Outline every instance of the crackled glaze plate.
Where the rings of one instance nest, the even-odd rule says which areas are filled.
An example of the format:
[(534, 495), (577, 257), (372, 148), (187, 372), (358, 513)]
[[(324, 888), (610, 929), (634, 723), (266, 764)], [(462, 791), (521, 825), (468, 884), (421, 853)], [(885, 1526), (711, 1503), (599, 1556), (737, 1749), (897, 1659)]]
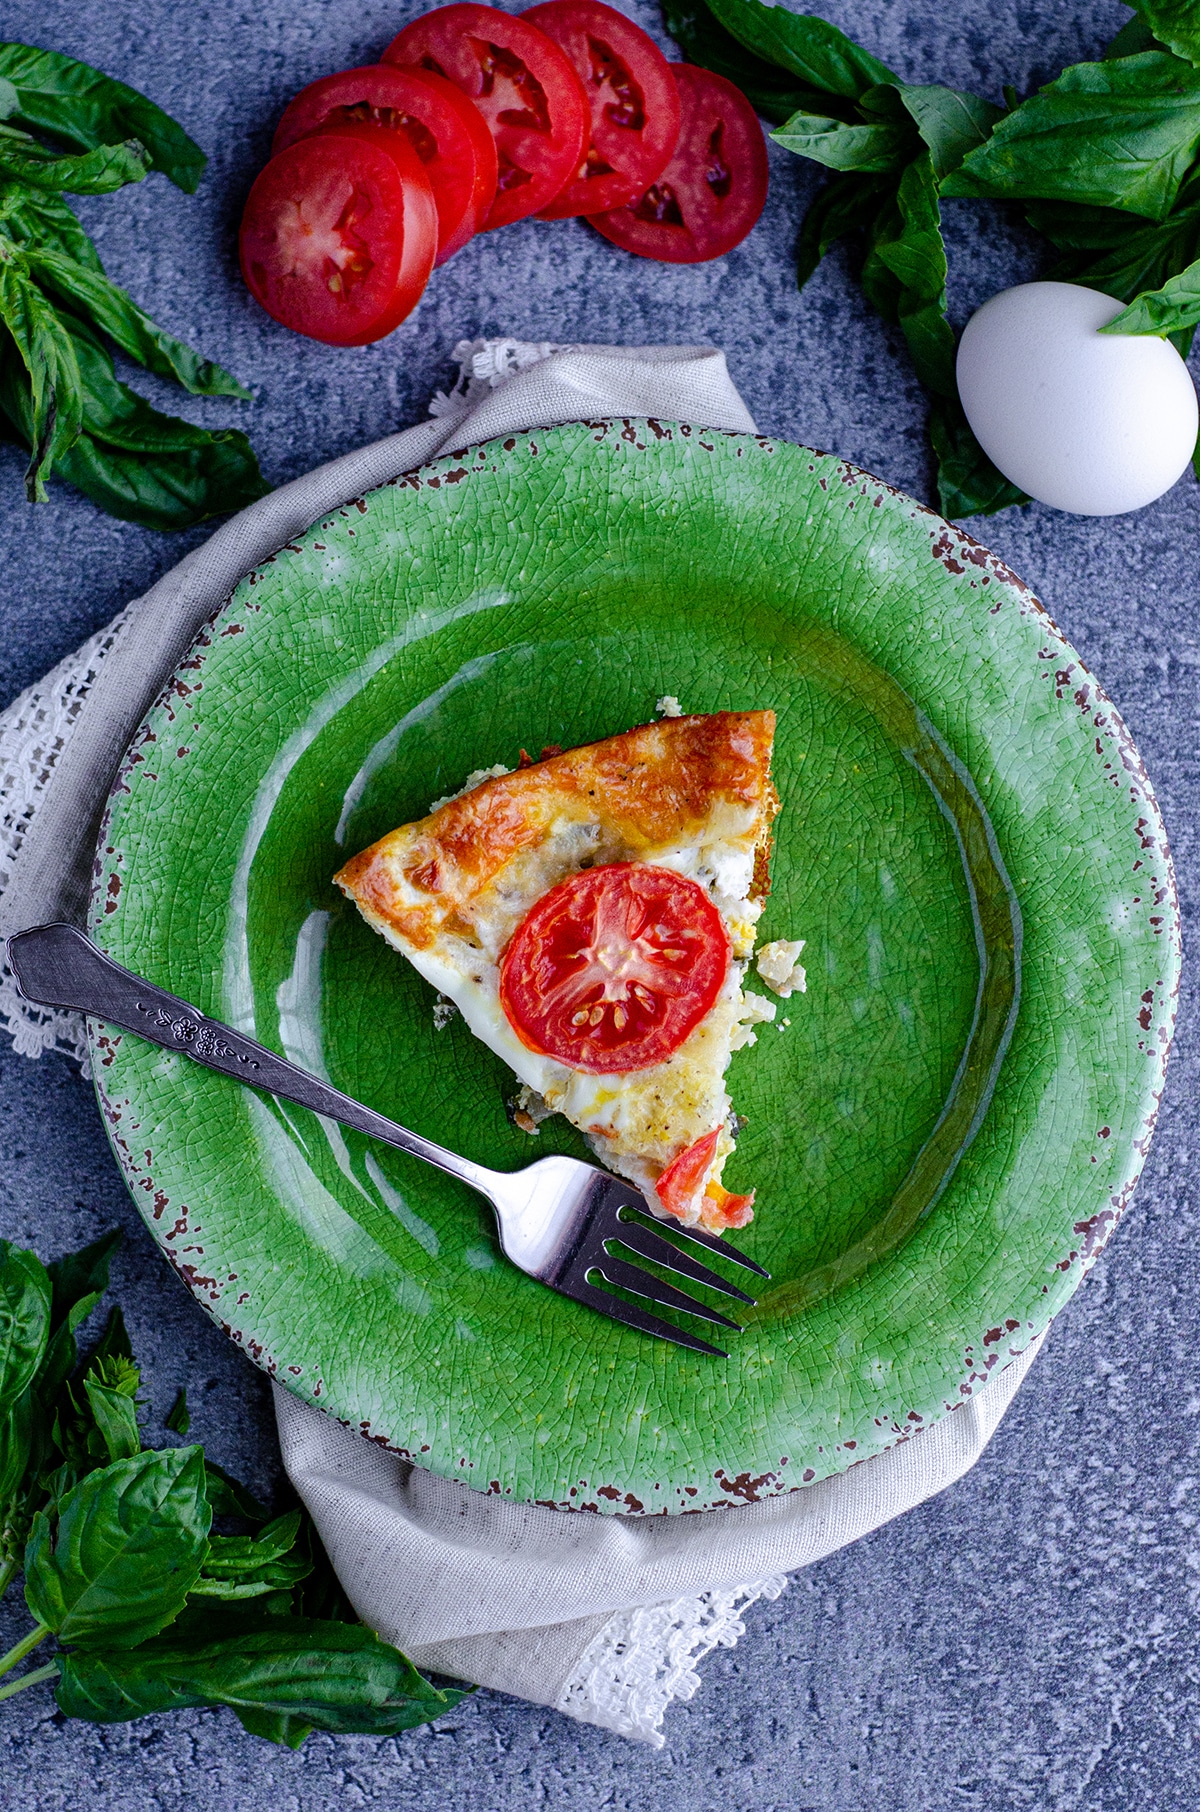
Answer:
[(531, 1140), (506, 1119), (511, 1076), (456, 1020), (437, 1030), (431, 991), (329, 884), (344, 859), (489, 764), (626, 730), (673, 693), (689, 711), (775, 707), (781, 815), (763, 938), (805, 937), (809, 984), (732, 1064), (731, 1093), (748, 1122), (725, 1182), (759, 1192), (755, 1222), (737, 1238), (773, 1276), (725, 1362), (647, 1340), (549, 1292), (502, 1260), (487, 1205), (449, 1177), (127, 1036), (93, 1027), (96, 1079), (112, 1141), (154, 1238), (209, 1313), (289, 1390), (438, 1473), (511, 1497), (603, 1511), (676, 1511), (765, 1497), (836, 1472), (946, 1414), (1040, 1331), (1070, 1295), (1127, 1203), (1146, 1149), (1167, 1053), (1178, 970), (1178, 913), (1160, 814), (1123, 723), (1039, 604), (991, 554), (926, 510), (836, 458), (764, 439), (641, 422), (572, 425), (473, 448), (349, 503), (248, 576), (203, 634), (129, 749), (100, 842), (92, 931), (111, 955), (418, 1130), (498, 1169), (583, 1144), (558, 1121)]

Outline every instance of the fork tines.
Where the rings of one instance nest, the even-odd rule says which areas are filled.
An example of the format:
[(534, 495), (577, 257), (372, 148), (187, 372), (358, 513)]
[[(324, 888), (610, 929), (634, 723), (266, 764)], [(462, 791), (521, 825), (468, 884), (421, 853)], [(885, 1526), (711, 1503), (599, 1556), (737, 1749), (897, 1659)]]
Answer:
[(557, 1286), (566, 1295), (608, 1317), (624, 1323), (636, 1330), (706, 1355), (727, 1358), (727, 1352), (696, 1337), (684, 1330), (592, 1284), (584, 1278), (572, 1283), (570, 1287)]
[[(578, 1252), (569, 1281), (565, 1279), (558, 1286), (582, 1302), (642, 1332), (713, 1356), (728, 1357), (727, 1353), (679, 1327), (601, 1288), (591, 1280), (594, 1274), (610, 1286), (738, 1333), (742, 1325), (632, 1262), (630, 1257), (646, 1260), (661, 1269), (754, 1307), (754, 1298), (684, 1252), (660, 1231), (626, 1215), (629, 1210), (646, 1212), (641, 1200), (631, 1192), (622, 1199), (611, 1201), (591, 1221), (584, 1249)], [(765, 1278), (769, 1275), (760, 1265), (712, 1235), (672, 1222), (669, 1231), (678, 1237), (705, 1246), (730, 1261)], [(610, 1246), (623, 1247), (624, 1253), (609, 1250)]]

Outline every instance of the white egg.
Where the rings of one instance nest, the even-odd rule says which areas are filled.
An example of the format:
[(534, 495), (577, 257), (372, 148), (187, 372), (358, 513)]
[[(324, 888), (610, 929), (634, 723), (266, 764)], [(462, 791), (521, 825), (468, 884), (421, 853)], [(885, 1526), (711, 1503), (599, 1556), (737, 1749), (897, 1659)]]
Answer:
[(957, 383), (965, 414), (980, 444), (1005, 477), (1042, 503), (1084, 516), (1117, 514), (1144, 507), (1167, 491), (1185, 471), (1196, 445), (1198, 418), (1197, 394), (1183, 359), (1169, 342), (1156, 336), (1105, 335), (1097, 331), (1119, 312), (1123, 304), (1093, 289), (1054, 281), (1024, 284), (995, 295), (972, 316), (964, 331), (957, 356)]

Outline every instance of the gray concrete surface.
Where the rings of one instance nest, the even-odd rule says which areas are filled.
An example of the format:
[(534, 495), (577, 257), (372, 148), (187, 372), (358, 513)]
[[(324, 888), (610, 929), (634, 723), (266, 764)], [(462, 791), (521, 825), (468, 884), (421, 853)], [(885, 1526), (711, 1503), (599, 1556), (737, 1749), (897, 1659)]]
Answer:
[[(484, 1692), (434, 1727), (396, 1740), (315, 1736), (295, 1755), (247, 1737), (228, 1713), (198, 1713), (106, 1728), (63, 1721), (43, 1691), (0, 1708), (0, 1806), (36, 1812), (326, 1812), (326, 1808), (635, 1808), (645, 1812), (1117, 1812), (1189, 1812), (1200, 1800), (1194, 1757), (1200, 1709), (1200, 1390), (1195, 1187), (1200, 1131), (1200, 1071), (1194, 982), (1189, 982), (1160, 1130), (1133, 1210), (1059, 1325), (983, 1462), (954, 1490), (801, 1577), (776, 1604), (752, 1609), (744, 1642), (709, 1659), (698, 1698), (669, 1712), (660, 1755)], [(415, 316), (381, 346), (338, 353), (285, 334), (259, 312), (239, 285), (232, 242), (240, 206), (285, 98), (315, 75), (372, 57), (419, 7), (413, 0), (192, 0), (6, 0), (3, 35), (70, 51), (137, 85), (178, 115), (213, 158), (199, 196), (188, 201), (161, 180), (82, 207), (112, 274), (175, 330), (227, 364), (255, 389), (253, 405), (183, 403), (197, 419), (245, 424), (274, 482), (413, 419), (451, 374), (448, 354), (459, 337), (500, 331), (530, 338), (718, 342), (763, 429), (838, 450), (922, 497), (928, 489), (919, 397), (898, 340), (865, 311), (842, 258), (834, 256), (801, 297), (793, 289), (790, 249), (814, 180), (808, 167), (773, 150), (769, 210), (750, 241), (715, 266), (672, 270), (622, 256), (579, 223), (521, 226), (477, 242), (436, 278)], [(1155, 778), (1174, 843), (1191, 939), (1200, 884), (1200, 648), (1196, 628), (1200, 487), (1187, 480), (1157, 506), (1117, 522), (1070, 519), (1037, 507), (990, 522), (982, 534), (1035, 588), (1121, 705)], [(205, 1319), (158, 1259), (119, 1183), (86, 1085), (58, 1058), (29, 1063), (0, 1049), (0, 1229), (50, 1254), (119, 1222), (128, 1235), (114, 1273), (160, 1420), (186, 1380), (197, 1434), (224, 1463), (268, 1490), (278, 1474), (264, 1381)], [(18, 453), (0, 446), (0, 702), (6, 701), (174, 561), (188, 543), (114, 522), (62, 487), (37, 511), (20, 501)], [(994, 95), (1095, 53), (1128, 14), (1115, 0), (858, 0), (826, 0), (821, 8), (911, 80), (944, 80)], [(955, 316), (1039, 268), (1036, 246), (995, 212), (955, 203), (948, 209)], [(25, 1626), (19, 1605), (0, 1610), (0, 1647)], [(654, 31), (652, 7), (629, 6)]]

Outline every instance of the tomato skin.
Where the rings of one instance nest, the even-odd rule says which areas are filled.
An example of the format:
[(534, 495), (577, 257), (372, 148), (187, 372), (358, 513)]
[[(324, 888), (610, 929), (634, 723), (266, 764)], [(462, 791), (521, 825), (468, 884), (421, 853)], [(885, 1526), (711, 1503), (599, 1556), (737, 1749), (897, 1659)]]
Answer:
[(680, 128), (679, 93), (666, 58), (642, 29), (601, 0), (546, 0), (520, 15), (551, 38), (570, 59), (589, 99), (590, 125), (586, 156), (575, 176), (537, 217), (552, 220), (610, 210), (640, 196), (663, 171), (675, 148)]
[(484, 226), (489, 230), (535, 214), (553, 200), (578, 167), (584, 155), (590, 116), (584, 88), (566, 55), (532, 24), (489, 6), (462, 0), (423, 15), (404, 28), (383, 53), (385, 63), (433, 69), (456, 84), (477, 106), (495, 139), (499, 168), (496, 194)]
[(657, 1180), (655, 1190), (664, 1209), (683, 1218), (704, 1187), (709, 1170), (715, 1157), (720, 1131), (719, 1126), (676, 1157)]
[(703, 887), (674, 871), (643, 863), (618, 863), (581, 871), (561, 882), (536, 903), (518, 927), (503, 956), (500, 971), (500, 1003), (514, 1030), (527, 1047), (585, 1073), (622, 1074), (653, 1067), (671, 1056), (707, 1014), (720, 993), (730, 962), (730, 942), (722, 918)]
[(641, 197), (626, 206), (589, 217), (594, 228), (612, 242), (640, 256), (673, 263), (698, 263), (721, 257), (744, 239), (759, 219), (767, 196), (768, 164), (764, 134), (753, 107), (736, 86), (715, 73), (685, 64), (672, 64), (679, 91), (682, 116), (677, 148), (660, 177)]
[(663, 1210), (691, 1224), (699, 1224), (714, 1233), (745, 1226), (753, 1219), (754, 1190), (744, 1195), (732, 1194), (718, 1180), (706, 1181), (717, 1151), (721, 1130), (719, 1126), (678, 1155), (666, 1168), (654, 1186)]
[(322, 127), (283, 150), (259, 174), (248, 197), (238, 240), (242, 274), (254, 298), (281, 324), (324, 343), (347, 346), (369, 344), (386, 336), (413, 310), (427, 283), (437, 246), (437, 207), (423, 165), (404, 135), (382, 126), (355, 123)]
[(459, 88), (436, 74), (381, 63), (342, 71), (311, 83), (292, 99), (278, 123), (272, 149), (273, 156), (324, 124), (344, 124), (357, 115), (369, 122), (404, 131), (424, 165), (437, 204), (439, 231), (436, 265), (446, 263), (482, 226), (495, 194), (497, 167), (495, 143), (481, 115)]

